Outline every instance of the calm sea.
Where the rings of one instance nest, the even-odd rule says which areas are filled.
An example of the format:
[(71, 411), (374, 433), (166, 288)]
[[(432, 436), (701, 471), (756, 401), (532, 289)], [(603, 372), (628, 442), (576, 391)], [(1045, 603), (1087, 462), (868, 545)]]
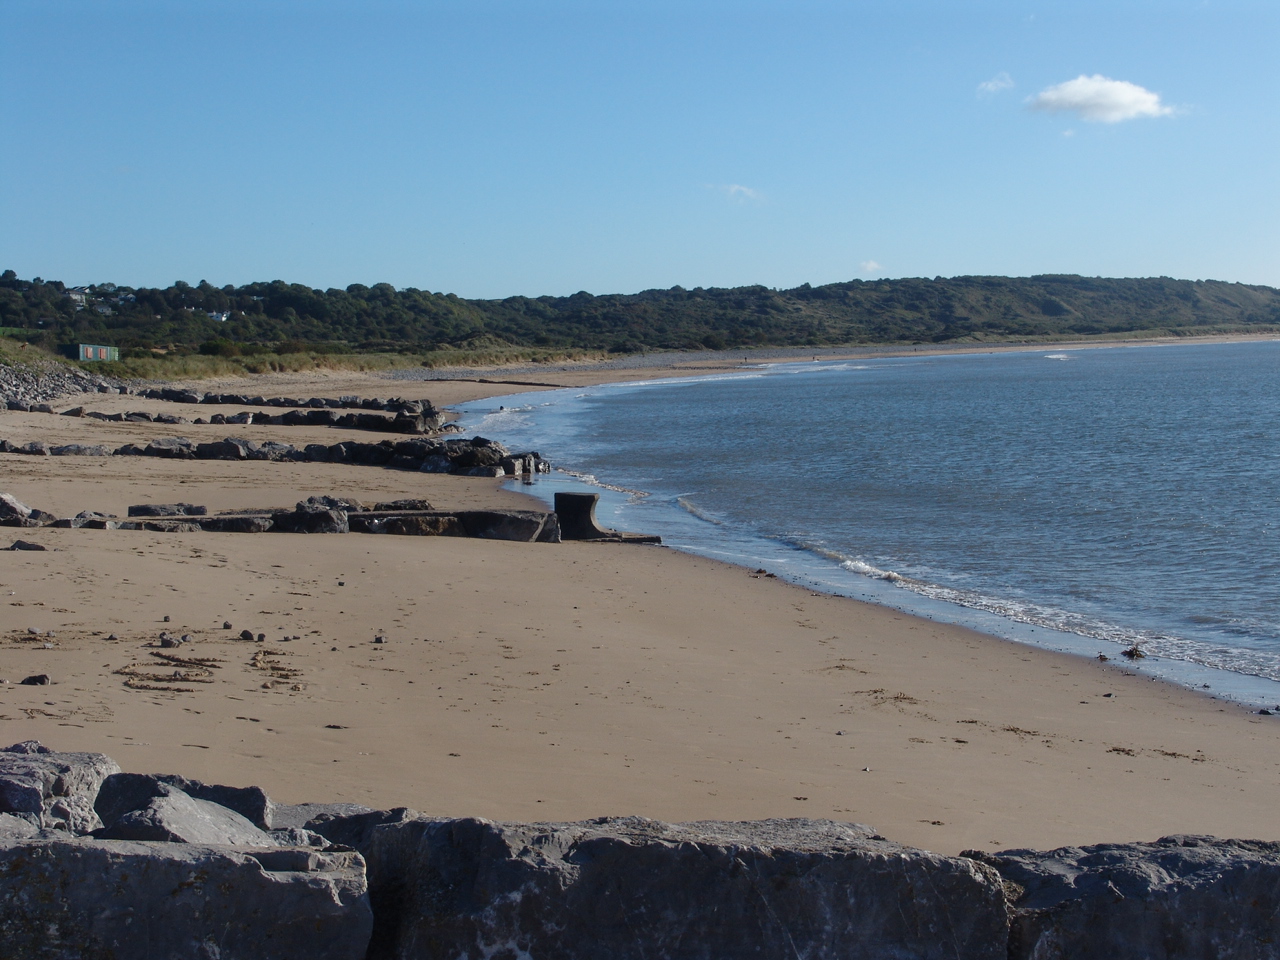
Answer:
[(776, 364), (724, 375), (516, 396), (464, 405), (466, 429), (542, 454), (563, 472), (524, 489), (550, 500), (556, 489), (589, 487), (602, 495), (601, 519), (618, 528), (660, 533), (671, 546), (775, 572), (794, 581), (1057, 649), (1113, 657), (1136, 642), (1148, 655), (1139, 669), (1256, 704), (1280, 705), (1280, 341), (1131, 347)]

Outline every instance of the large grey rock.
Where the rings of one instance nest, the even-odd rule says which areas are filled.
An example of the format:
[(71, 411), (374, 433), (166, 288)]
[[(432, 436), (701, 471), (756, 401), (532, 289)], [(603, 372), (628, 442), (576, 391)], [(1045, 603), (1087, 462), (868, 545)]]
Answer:
[(102, 781), (121, 770), (112, 758), (101, 754), (74, 753), (60, 754), (32, 739), (0, 750), (0, 813), (14, 814), (37, 827), (60, 829), (73, 833), (86, 833), (102, 825), (93, 809), (93, 803)]
[[(241, 460), (248, 459), (251, 453), (257, 449), (257, 444), (248, 440), (237, 438), (226, 438), (222, 440), (198, 444), (196, 450), (197, 459), (220, 460)], [(228, 418), (228, 422), (232, 422), (232, 418)]]
[(39, 827), (64, 830), (74, 834), (83, 834), (102, 826), (92, 807), (100, 786), (109, 776), (120, 772), (120, 768), (111, 758), (95, 753), (56, 753), (34, 741), (26, 741), (0, 750), (0, 813), (14, 814)]
[(144, 449), (144, 455), (164, 458), (183, 459), (191, 459), (195, 457), (196, 451), (196, 445), (187, 438), (176, 437), (172, 438), (160, 438), (150, 441)]
[(350, 528), (347, 511), (334, 508), (312, 507), (302, 508), (301, 503), (298, 509), (292, 512), (280, 512), (272, 515), (272, 530), (277, 532), (298, 533), (348, 533)]
[(247, 851), (198, 845), (80, 840), (0, 840), (0, 953), (8, 960), (314, 960), (362, 960), (373, 922), (361, 859), (357, 853), (290, 850)]
[(1271, 960), (1280, 957), (1280, 843), (1172, 835), (1151, 843), (1111, 844), (1063, 848), (1049, 852), (1014, 850), (995, 854), (965, 853), (994, 867), (1011, 886), (1013, 909), (1009, 954), (1010, 960), (1112, 960), (1117, 957), (1150, 960)]
[(28, 518), (33, 510), (8, 493), (0, 493), (0, 520), (20, 520)]
[(190, 797), (180, 789), (164, 783), (157, 783), (155, 787), (159, 795), (152, 797), (140, 808), (122, 814), (94, 833), (100, 839), (129, 840), (143, 840), (252, 847), (275, 847), (274, 839), (237, 813), (219, 804)]
[(939, 856), (872, 837), (869, 828), (827, 821), (776, 820), (747, 823), (707, 822), (671, 825), (636, 817), (561, 824), (505, 824), (479, 820), (415, 820), (372, 827), (364, 844), (376, 921), (369, 957), (426, 960), (532, 957), (562, 960), (722, 960), (726, 958), (847, 958), (851, 960), (1005, 960), (1008, 922), (1001, 880), (994, 870), (972, 860)]

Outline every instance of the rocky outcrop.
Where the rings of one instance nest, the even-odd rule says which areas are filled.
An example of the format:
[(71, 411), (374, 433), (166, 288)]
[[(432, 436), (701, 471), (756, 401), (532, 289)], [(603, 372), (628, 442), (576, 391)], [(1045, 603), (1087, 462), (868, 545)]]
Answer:
[(92, 805), (102, 783), (111, 775), (120, 773), (120, 767), (106, 755), (94, 753), (56, 753), (34, 741), (27, 741), (0, 750), (0, 813), (25, 821), (36, 829), (61, 830), (74, 834), (84, 834), (102, 825)]
[(1172, 835), (1151, 843), (1111, 844), (1064, 848), (1048, 852), (1017, 850), (991, 854), (970, 851), (964, 854), (992, 866), (1005, 879), (1013, 897), (1009, 960), (1109, 960), (1132, 957), (1147, 960), (1211, 960), (1273, 960), (1280, 955), (1280, 843)]
[(248, 850), (204, 845), (117, 841), (0, 839), (0, 953), (9, 960), (153, 960), (172, 958), (211, 960), (362, 960), (373, 922), (360, 854), (292, 849)]
[(475, 820), (412, 820), (375, 826), (359, 848), (366, 854), (376, 926), (369, 956), (396, 960), (500, 956), (555, 957), (564, 960), (763, 957), (916, 958), (923, 960), (1004, 960), (1007, 929), (1003, 888), (996, 872), (968, 859), (943, 857), (885, 841), (859, 825), (807, 820), (666, 824), (637, 817), (562, 824), (512, 824)]

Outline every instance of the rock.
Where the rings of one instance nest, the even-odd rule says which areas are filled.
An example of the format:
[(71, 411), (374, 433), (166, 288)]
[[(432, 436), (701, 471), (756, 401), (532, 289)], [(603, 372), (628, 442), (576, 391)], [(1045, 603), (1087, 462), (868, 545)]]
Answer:
[(349, 533), (348, 515), (346, 510), (316, 507), (305, 509), (298, 509), (291, 513), (285, 512), (272, 514), (272, 531), (294, 533)]
[(429, 511), (433, 508), (430, 503), (423, 499), (402, 499), (393, 501), (376, 503), (371, 509), (375, 511)]
[(67, 444), (50, 448), (50, 453), (54, 456), (85, 456), (102, 457), (111, 456), (113, 452), (110, 448), (101, 445)]
[(438, 514), (429, 516), (416, 515), (385, 517), (369, 517), (355, 516), (349, 518), (351, 532), (375, 533), (408, 536), (451, 536), (464, 537), (468, 536), (467, 530), (456, 516)]
[(150, 441), (145, 448), (145, 455), (164, 458), (181, 459), (191, 459), (195, 457), (196, 447), (189, 439), (177, 437), (175, 438), (162, 438)]
[[(194, 800), (217, 805), (235, 814), (249, 825), (259, 830), (267, 830), (273, 828), (272, 815), (275, 805), (259, 787), (241, 788), (206, 784), (177, 775), (158, 775), (119, 773), (104, 779), (95, 802), (95, 810), (109, 829), (128, 814), (144, 810), (155, 800), (170, 797), (177, 791)], [(137, 836), (124, 839), (145, 839)]]
[(233, 624), (229, 621), (224, 621), (222, 625), (222, 629), (227, 630), (232, 629)]
[(86, 410), (84, 406), (77, 406), (62, 412), (62, 416), (81, 418), (84, 417)]
[(30, 412), (30, 404), (26, 402), (13, 399), (9, 399), (6, 404), (7, 409), (11, 411)]
[(297, 453), (296, 449), (291, 445), (274, 441), (266, 441), (257, 445), (257, 448), (249, 451), (247, 459), (256, 460), (279, 461), (289, 458)]
[(51, 455), (51, 449), (49, 444), (38, 441), (33, 441), (24, 445), (15, 452), (23, 454), (37, 456), (47, 456)]
[(167, 517), (190, 516), (205, 516), (207, 512), (207, 507), (185, 503), (175, 503), (173, 504), (144, 504), (128, 506), (127, 516), (131, 517)]
[(210, 960), (363, 960), (372, 923), (363, 866), (359, 854), (308, 850), (242, 851), (195, 845), (100, 841), (14, 840), (0, 842), (0, 941), (9, 960), (157, 960), (175, 958)]
[[(644, 958), (841, 958), (845, 960), (1005, 960), (1008, 924), (1003, 888), (997, 872), (972, 860), (939, 856), (876, 838), (866, 826), (811, 820), (667, 824), (641, 818), (604, 818), (583, 823), (513, 824), (477, 820), (402, 820), (349, 831), (347, 841), (365, 854), (376, 920), (370, 955), (389, 958), (554, 957), (558, 960), (640, 960)], [(335, 822), (311, 827), (333, 840)]]
[(118, 525), (118, 529), (138, 529), (155, 532), (180, 533), (188, 533), (201, 532), (203, 528), (197, 522), (185, 522), (174, 520), (149, 520), (138, 523), (123, 522)]
[(272, 518), (264, 516), (238, 515), (228, 515), (205, 518), (201, 519), (199, 525), (204, 531), (219, 532), (259, 533), (272, 529), (273, 523)]
[(198, 444), (196, 448), (196, 455), (197, 459), (214, 460), (241, 460), (248, 459), (251, 453), (257, 450), (257, 444), (251, 441), (235, 438), (226, 438), (220, 441)]
[(167, 634), (162, 634), (159, 639), (160, 648), (171, 649), (180, 647), (185, 641), (181, 639), (173, 637)]
[(35, 741), (26, 741), (0, 750), (0, 812), (24, 815), (38, 826), (66, 830), (77, 835), (86, 833), (101, 825), (93, 809), (93, 802), (102, 783), (110, 776), (120, 772), (119, 766), (106, 755), (91, 753), (60, 753), (52, 751)]
[(254, 634), (249, 630), (243, 630), (239, 635), (239, 637), (242, 641), (251, 642), (254, 640)]
[(37, 413), (54, 414), (55, 412), (49, 404), (45, 403), (35, 403), (30, 405), (29, 412)]
[(10, 551), (46, 551), (47, 549), (44, 545), (19, 539), (15, 541), (9, 548), (4, 548)]
[(25, 519), (31, 516), (32, 509), (19, 501), (9, 493), (0, 493), (0, 521), (15, 519)]
[(39, 674), (26, 677), (20, 681), (20, 685), (48, 685), (52, 682), (47, 674)]
[(349, 513), (362, 512), (366, 510), (365, 506), (359, 501), (354, 499), (328, 496), (312, 496), (303, 501), (299, 501), (295, 506), (295, 510), (300, 511), (335, 509)]
[(1014, 850), (991, 854), (967, 851), (963, 855), (993, 866), (1010, 886), (1013, 895), (1009, 960), (1105, 960), (1122, 957), (1186, 960), (1193, 958), (1228, 958), (1248, 960), (1277, 957), (1277, 917), (1280, 913), (1280, 843), (1172, 835), (1151, 843), (1111, 844), (1063, 848), (1049, 852)]
[(275, 845), (271, 837), (234, 811), (215, 803), (192, 798), (180, 789), (159, 783), (158, 788), (168, 792), (150, 799), (144, 807), (123, 814), (94, 834), (100, 839), (164, 841), (182, 843), (200, 843), (235, 846), (268, 847)]
[(28, 838), (36, 837), (42, 830), (30, 821), (9, 813), (0, 813), (0, 840)]

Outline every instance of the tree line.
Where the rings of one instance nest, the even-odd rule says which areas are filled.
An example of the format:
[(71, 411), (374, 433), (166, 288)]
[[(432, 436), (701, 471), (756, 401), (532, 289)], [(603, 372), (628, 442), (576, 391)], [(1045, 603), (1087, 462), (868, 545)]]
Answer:
[(1057, 335), (1082, 336), (1158, 330), (1192, 333), (1210, 328), (1280, 326), (1280, 291), (1267, 286), (1164, 278), (1114, 279), (1074, 276), (916, 278), (844, 282), (780, 290), (761, 286), (648, 290), (634, 294), (552, 296), (475, 300), (383, 283), (322, 290), (278, 280), (223, 287), (179, 281), (166, 288), (130, 287), (108, 282), (70, 289), (60, 281), (24, 280), (8, 269), (0, 277), (0, 326), (4, 334), (53, 348), (81, 342), (110, 344), (141, 353), (158, 349), (216, 352), (293, 349), (424, 351), (497, 345), (632, 352), (650, 350), (1028, 339)]

